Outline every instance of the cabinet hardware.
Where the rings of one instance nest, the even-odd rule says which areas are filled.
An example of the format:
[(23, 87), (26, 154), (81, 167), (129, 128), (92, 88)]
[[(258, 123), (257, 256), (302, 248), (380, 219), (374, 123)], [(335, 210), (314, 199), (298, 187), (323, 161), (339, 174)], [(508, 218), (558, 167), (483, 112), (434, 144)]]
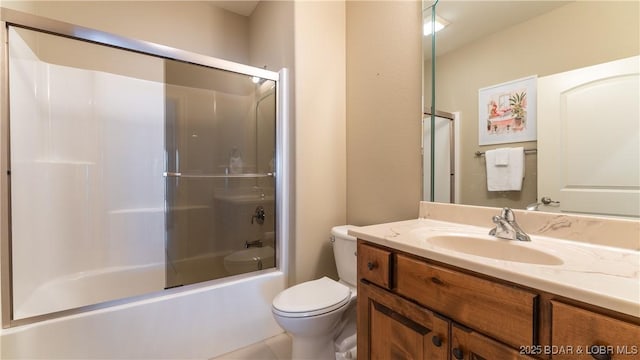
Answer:
[(454, 348), (452, 351), (453, 356), (457, 359), (460, 360), (464, 359), (463, 352), (460, 348)]
[(443, 281), (436, 277), (431, 277), (431, 281), (436, 284), (441, 285), (443, 284)]
[(432, 338), (432, 342), (436, 347), (440, 347), (442, 344), (442, 340), (438, 335), (434, 335)]
[(610, 352), (606, 350), (606, 347), (597, 345), (593, 345), (589, 348), (591, 356), (596, 360), (610, 360), (611, 356)]
[(368, 262), (367, 265), (368, 270), (370, 270), (370, 271), (376, 268), (377, 268), (377, 263), (373, 262)]

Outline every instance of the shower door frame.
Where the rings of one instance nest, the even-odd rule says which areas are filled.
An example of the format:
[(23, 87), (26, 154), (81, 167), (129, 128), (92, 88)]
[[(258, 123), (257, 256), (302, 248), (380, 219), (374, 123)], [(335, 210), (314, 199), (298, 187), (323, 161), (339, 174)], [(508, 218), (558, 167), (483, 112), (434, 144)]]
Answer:
[(7, 328), (22, 325), (145, 299), (163, 296), (196, 288), (210, 286), (211, 282), (220, 283), (224, 278), (194, 284), (127, 298), (119, 299), (21, 319), (13, 319), (12, 293), (13, 285), (11, 246), (10, 151), (9, 68), (8, 29), (12, 26), (69, 38), (156, 57), (188, 63), (274, 81), (276, 85), (276, 147), (274, 176), (275, 180), (276, 238), (276, 267), (262, 272), (282, 271), (288, 277), (289, 237), (292, 227), (290, 221), (292, 194), (286, 190), (292, 186), (292, 173), (290, 173), (292, 133), (289, 117), (290, 106), (289, 97), (289, 70), (284, 68), (277, 72), (195, 53), (155, 43), (125, 37), (68, 23), (5, 8), (0, 8), (0, 20), (2, 43), (2, 66), (0, 70), (0, 263), (0, 275), (2, 328)]

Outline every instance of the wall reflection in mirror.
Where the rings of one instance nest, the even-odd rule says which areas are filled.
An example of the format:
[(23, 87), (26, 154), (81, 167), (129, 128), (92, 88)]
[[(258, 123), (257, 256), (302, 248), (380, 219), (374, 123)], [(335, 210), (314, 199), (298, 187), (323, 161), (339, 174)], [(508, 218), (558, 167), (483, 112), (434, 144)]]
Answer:
[[(541, 211), (566, 212), (635, 217), (640, 216), (640, 122), (637, 105), (640, 67), (640, 3), (625, 1), (472, 1), (440, 0), (436, 5), (437, 15), (449, 24), (435, 35), (435, 55), (431, 46), (432, 36), (424, 36), (424, 109), (429, 109), (434, 96), (436, 110), (457, 114), (455, 146), (456, 202), (473, 205), (520, 208), (536, 207)], [(538, 110), (557, 106), (555, 112), (537, 112), (537, 141), (479, 146), (479, 89), (524, 78), (537, 75)], [(503, 147), (522, 147), (533, 150), (524, 155), (524, 177), (520, 191), (488, 191), (485, 152)], [(596, 72), (596, 65), (605, 67), (607, 74), (600, 78), (589, 78), (586, 74)], [(546, 196), (553, 201), (545, 204), (540, 200)], [(445, 166), (434, 173), (451, 171)], [(547, 185), (548, 179), (554, 179), (555, 184)], [(425, 164), (425, 179), (429, 169)], [(435, 71), (431, 71), (435, 57)]]
[(175, 61), (11, 26), (9, 32), (12, 298), (13, 319), (22, 319), (220, 278), (275, 267), (275, 186), (274, 177), (276, 114), (275, 80), (255, 79), (249, 75)]

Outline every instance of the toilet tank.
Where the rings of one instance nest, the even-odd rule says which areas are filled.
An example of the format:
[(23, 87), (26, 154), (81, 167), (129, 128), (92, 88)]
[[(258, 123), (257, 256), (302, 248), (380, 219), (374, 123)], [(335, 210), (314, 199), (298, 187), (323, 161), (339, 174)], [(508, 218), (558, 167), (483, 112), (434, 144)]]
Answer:
[(357, 267), (356, 254), (357, 245), (356, 238), (348, 235), (347, 234), (348, 229), (355, 228), (357, 226), (349, 225), (345, 225), (341, 226), (332, 227), (331, 234), (331, 238), (333, 245), (334, 256), (339, 277), (339, 279), (356, 288), (357, 280), (357, 276), (356, 271)]

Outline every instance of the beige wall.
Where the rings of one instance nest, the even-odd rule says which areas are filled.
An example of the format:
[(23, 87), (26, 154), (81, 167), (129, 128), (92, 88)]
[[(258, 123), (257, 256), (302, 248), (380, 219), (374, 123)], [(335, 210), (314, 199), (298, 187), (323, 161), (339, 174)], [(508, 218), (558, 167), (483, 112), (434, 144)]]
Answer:
[(223, 10), (203, 1), (1, 1), (0, 4), (5, 7), (116, 34), (135, 39), (153, 42), (193, 52), (247, 64), (249, 56), (248, 35), (248, 18)]
[[(478, 89), (500, 83), (532, 75), (544, 76), (577, 68), (631, 56), (638, 54), (640, 46), (639, 2), (579, 1), (562, 7), (536, 18), (495, 34), (437, 58), (436, 67), (436, 107), (442, 111), (461, 111), (461, 202), (466, 204), (521, 208), (536, 200), (536, 155), (526, 155), (526, 174), (522, 192), (501, 192), (489, 193), (486, 189), (486, 179), (484, 158), (474, 157), (474, 151), (512, 145), (478, 146)], [(536, 142), (515, 144), (531, 148), (536, 148)], [(430, 69), (431, 64), (427, 62), (424, 69)], [(430, 78), (426, 77), (425, 84), (430, 84)]]
[(265, 68), (272, 71), (277, 71), (284, 67), (294, 69), (294, 3), (291, 1), (268, 1), (262, 0), (258, 5), (250, 17), (249, 30), (249, 60), (248, 64), (256, 67)]
[(292, 250), (295, 254), (295, 261), (292, 265), (294, 274), (293, 282), (305, 281), (324, 275), (337, 277), (329, 238), (331, 226), (344, 224), (346, 220), (346, 97), (345, 93), (346, 75), (345, 58), (346, 54), (345, 39), (345, 3), (341, 1), (300, 1), (295, 3), (295, 57), (296, 61), (295, 78), (295, 119), (295, 161), (296, 187), (295, 217), (296, 227)]
[(422, 72), (421, 5), (420, 1), (347, 1), (347, 8), (347, 218), (348, 222), (355, 225), (362, 225), (414, 218), (418, 216), (418, 206), (421, 196), (421, 156), (420, 152), (422, 107), (421, 100)]

